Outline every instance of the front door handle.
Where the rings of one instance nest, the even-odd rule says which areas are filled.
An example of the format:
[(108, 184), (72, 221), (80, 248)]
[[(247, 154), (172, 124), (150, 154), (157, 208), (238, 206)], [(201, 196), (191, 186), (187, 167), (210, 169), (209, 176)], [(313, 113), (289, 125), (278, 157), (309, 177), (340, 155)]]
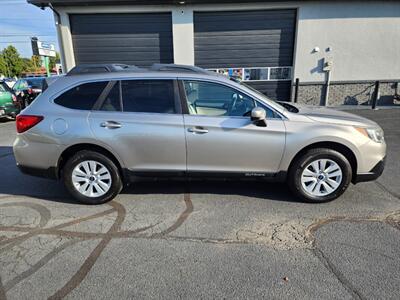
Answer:
[(191, 127), (193, 128), (188, 128), (188, 132), (190, 132), (196, 134), (205, 134), (209, 132), (208, 129), (206, 129), (202, 127)]
[(122, 127), (123, 126), (119, 123), (115, 121), (108, 121), (101, 123), (100, 126), (105, 128), (112, 129), (117, 129)]

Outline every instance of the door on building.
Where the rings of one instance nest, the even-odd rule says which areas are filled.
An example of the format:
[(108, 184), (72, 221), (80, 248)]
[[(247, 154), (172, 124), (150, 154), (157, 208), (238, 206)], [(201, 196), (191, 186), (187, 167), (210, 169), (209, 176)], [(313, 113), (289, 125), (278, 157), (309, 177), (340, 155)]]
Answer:
[(70, 14), (70, 23), (72, 39), (76, 64), (99, 63), (122, 63), (140, 66), (149, 66), (155, 63), (173, 63), (172, 20), (171, 13), (146, 13), (124, 14), (121, 13), (117, 14)]
[(195, 64), (201, 67), (218, 71), (240, 79), (275, 100), (288, 101), (290, 97), (292, 74), (294, 43), (296, 20), (296, 9), (287, 9), (283, 10), (222, 11), (218, 12), (194, 12), (194, 30)]

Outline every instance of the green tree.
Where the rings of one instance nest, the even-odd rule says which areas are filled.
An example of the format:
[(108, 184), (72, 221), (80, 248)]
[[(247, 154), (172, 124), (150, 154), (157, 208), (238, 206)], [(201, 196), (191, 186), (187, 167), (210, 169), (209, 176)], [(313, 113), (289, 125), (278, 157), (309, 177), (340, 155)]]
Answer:
[(35, 71), (36, 68), (35, 67), (32, 60), (28, 58), (22, 58), (23, 66), (22, 71), (24, 72), (28, 72)]
[(34, 54), (31, 58), (32, 63), (35, 68), (35, 69), (39, 69), (42, 65), (41, 59), (40, 56), (35, 55)]
[(6, 63), (3, 56), (1, 52), (0, 53), (0, 75), (7, 76), (8, 76), (8, 67), (7, 69)]
[(51, 71), (54, 67), (55, 67), (56, 63), (60, 63), (60, 56), (58, 52), (56, 52), (56, 57), (50, 57), (49, 62), (49, 67)]
[(17, 50), (14, 46), (10, 45), (2, 51), (3, 61), (4, 59), (6, 67), (8, 70), (8, 74), (6, 75), (12, 77), (16, 76), (19, 76), (21, 73), (23, 69), (23, 61), (20, 56)]
[(27, 58), (22, 58), (23, 64), (23, 72), (34, 72), (40, 70), (41, 64), (41, 60), (39, 56), (32, 55), (31, 59)]

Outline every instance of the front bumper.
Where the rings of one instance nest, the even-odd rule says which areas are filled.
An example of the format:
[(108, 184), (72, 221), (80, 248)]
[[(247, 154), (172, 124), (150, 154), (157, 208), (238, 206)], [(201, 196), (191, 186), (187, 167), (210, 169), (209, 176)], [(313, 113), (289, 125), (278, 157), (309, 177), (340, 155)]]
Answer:
[(385, 165), (386, 161), (386, 157), (385, 157), (380, 161), (372, 168), (370, 172), (358, 174), (353, 178), (353, 182), (354, 184), (362, 182), (372, 181), (377, 179), (377, 178), (381, 176), (384, 170)]

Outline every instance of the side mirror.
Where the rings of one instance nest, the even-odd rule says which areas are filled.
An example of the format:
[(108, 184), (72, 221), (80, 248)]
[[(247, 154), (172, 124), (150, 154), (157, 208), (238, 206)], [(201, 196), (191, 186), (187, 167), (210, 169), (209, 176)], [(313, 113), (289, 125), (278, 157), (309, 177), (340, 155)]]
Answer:
[(266, 110), (260, 107), (256, 107), (252, 109), (251, 114), (251, 119), (254, 123), (256, 126), (265, 127), (267, 126), (266, 119)]

